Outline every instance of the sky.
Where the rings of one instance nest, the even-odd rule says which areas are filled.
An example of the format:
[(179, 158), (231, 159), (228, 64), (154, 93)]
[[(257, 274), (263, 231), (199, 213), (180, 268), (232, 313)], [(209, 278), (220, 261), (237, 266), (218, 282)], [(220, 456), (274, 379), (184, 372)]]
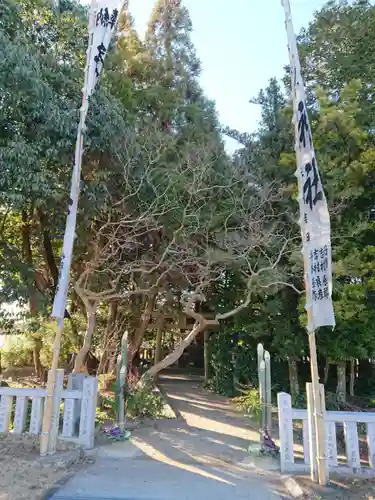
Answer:
[[(270, 77), (282, 78), (283, 68), (288, 62), (287, 43), (284, 22), (284, 13), (280, 0), (183, 0), (185, 5), (189, 10), (193, 25), (193, 41), (202, 64), (201, 84), (207, 96), (215, 101), (222, 124), (246, 132), (254, 131), (260, 118), (259, 106), (249, 103), (249, 100), (257, 95), (260, 89), (265, 87)], [(327, 2), (323, 0), (291, 0), (294, 27), (296, 33), (312, 19), (314, 11), (318, 10)], [(138, 32), (143, 34), (155, 0), (130, 0), (129, 4)]]

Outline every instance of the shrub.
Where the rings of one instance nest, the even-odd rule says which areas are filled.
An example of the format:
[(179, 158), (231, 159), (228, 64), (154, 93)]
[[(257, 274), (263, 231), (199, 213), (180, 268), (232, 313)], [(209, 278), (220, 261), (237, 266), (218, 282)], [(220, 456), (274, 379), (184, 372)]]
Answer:
[(7, 335), (5, 339), (4, 345), (2, 349), (2, 363), (4, 368), (15, 367), (20, 367), (32, 365), (33, 360), (32, 343), (25, 335), (21, 334), (19, 335)]
[(232, 328), (228, 328), (219, 331), (210, 337), (209, 344), (209, 353), (210, 363), (212, 370), (212, 376), (208, 386), (215, 392), (228, 396), (234, 396), (236, 392), (235, 384), (254, 384), (257, 379), (257, 368), (256, 351), (257, 341), (253, 338), (244, 330)]
[(157, 418), (163, 416), (164, 402), (160, 394), (153, 389), (152, 381), (146, 381), (139, 385), (139, 374), (129, 373), (127, 380), (126, 395), (126, 415), (132, 418)]
[(243, 390), (243, 395), (235, 398), (234, 397), (234, 401), (238, 408), (245, 412), (250, 418), (259, 421), (261, 416), (261, 409), (259, 392), (258, 388), (252, 387), (254, 388), (248, 388), (245, 390)]
[(128, 416), (134, 418), (138, 417), (145, 418), (145, 417), (152, 418), (157, 418), (163, 415), (164, 404), (161, 396), (157, 393), (149, 386), (145, 385), (139, 387), (128, 393), (126, 404), (126, 412)]

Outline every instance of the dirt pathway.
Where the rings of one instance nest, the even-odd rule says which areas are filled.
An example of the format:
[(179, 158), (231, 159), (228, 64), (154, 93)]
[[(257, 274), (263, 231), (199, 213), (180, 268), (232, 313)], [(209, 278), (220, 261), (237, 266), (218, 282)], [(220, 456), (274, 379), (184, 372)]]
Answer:
[(237, 490), (236, 498), (242, 498), (240, 490), (244, 487), (253, 489), (255, 493), (259, 487), (260, 496), (254, 498), (280, 498), (279, 494), (285, 493), (274, 463), (268, 462), (270, 468), (269, 472), (251, 467), (248, 452), (249, 445), (259, 443), (259, 434), (250, 428), (250, 421), (232, 406), (229, 399), (206, 391), (202, 386), (202, 379), (195, 376), (165, 375), (160, 378), (159, 386), (167, 397), (170, 404), (177, 414), (177, 420), (159, 422), (155, 429), (146, 428), (135, 431), (133, 435), (133, 443), (149, 457), (162, 462), (226, 484), (236, 486)]
[(156, 433), (160, 436), (168, 433), (165, 444), (178, 450), (184, 451), (186, 455), (204, 463), (211, 460), (220, 460), (227, 463), (238, 463), (248, 456), (247, 450), (250, 444), (259, 443), (259, 434), (250, 429), (250, 421), (234, 408), (229, 399), (206, 391), (202, 386), (202, 380), (198, 377), (190, 377), (174, 375), (161, 377), (160, 384), (163, 391), (167, 396), (169, 402), (179, 417), (177, 422), (163, 422)]
[(131, 441), (104, 447), (93, 466), (76, 476), (59, 492), (54, 496), (54, 500), (196, 500), (227, 500), (232, 497), (238, 500), (278, 500), (289, 497), (285, 494), (278, 472), (257, 469), (250, 463), (247, 448), (251, 442), (258, 442), (258, 435), (250, 430), (248, 421), (230, 405), (229, 400), (206, 392), (201, 387), (201, 380), (171, 376), (161, 378), (161, 388), (167, 394), (170, 404), (179, 414), (179, 419), (163, 421), (154, 426), (140, 428), (134, 431)]

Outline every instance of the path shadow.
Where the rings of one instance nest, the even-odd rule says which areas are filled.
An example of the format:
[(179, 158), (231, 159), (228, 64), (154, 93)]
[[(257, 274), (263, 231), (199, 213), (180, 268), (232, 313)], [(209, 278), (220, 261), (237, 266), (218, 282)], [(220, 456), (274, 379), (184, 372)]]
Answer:
[(259, 443), (259, 434), (251, 429), (250, 421), (232, 406), (229, 399), (206, 392), (199, 384), (201, 379), (190, 380), (177, 378), (163, 377), (159, 384), (169, 403), (179, 416), (176, 420), (158, 422), (155, 429), (137, 429), (133, 435), (133, 442), (141, 449), (145, 456), (182, 469), (233, 485), (254, 481), (264, 481), (266, 475), (274, 491), (280, 484), (279, 476), (274, 470), (269, 472), (249, 467), (248, 447)]

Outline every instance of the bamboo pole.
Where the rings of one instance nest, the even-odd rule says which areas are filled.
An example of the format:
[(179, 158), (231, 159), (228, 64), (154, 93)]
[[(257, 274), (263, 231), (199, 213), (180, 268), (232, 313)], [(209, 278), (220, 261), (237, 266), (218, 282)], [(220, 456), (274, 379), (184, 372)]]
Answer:
[[(78, 202), (80, 189), (80, 180), (83, 150), (83, 137), (88, 105), (88, 84), (89, 68), (92, 46), (92, 35), (95, 22), (96, 12), (94, 7), (97, 1), (93, 0), (91, 5), (91, 9), (89, 23), (89, 34), (84, 81), (84, 85), (82, 95), (82, 104), (80, 110), (80, 118), (77, 130), (77, 138), (75, 152), (75, 161), (72, 176), (72, 182), (70, 195), (71, 201), (71, 206), (67, 217), (67, 221), (65, 230), (64, 241), (70, 238), (70, 244), (73, 248), (75, 232)], [(54, 445), (49, 445), (49, 440), (51, 436), (51, 429), (53, 406), (53, 399), (55, 391), (56, 379), (56, 374), (58, 366), (61, 342), (64, 326), (64, 316), (57, 318), (57, 328), (53, 346), (53, 354), (51, 368), (48, 374), (47, 385), (47, 394), (43, 417), (42, 430), (40, 442), (40, 455), (44, 456), (48, 453), (48, 449), (54, 449)], [(67, 278), (63, 284), (66, 302), (71, 261), (72, 248), (70, 248), (69, 256), (67, 262)]]
[[(326, 465), (325, 440), (325, 430), (324, 417), (321, 405), (321, 394), (317, 356), (315, 330), (309, 327), (312, 325), (312, 308), (311, 303), (306, 305), (307, 317), (307, 331), (309, 340), (310, 362), (310, 366), (312, 385), (313, 407), (314, 416), (313, 414), (316, 435), (317, 447), (317, 459), (318, 481), (321, 486), (326, 486), (328, 481), (328, 471)], [(304, 279), (306, 296), (308, 301), (310, 296), (309, 283), (307, 278), (309, 266), (307, 254), (305, 252), (304, 259)], [(314, 476), (313, 471), (310, 476)], [(313, 446), (311, 442), (309, 446)]]
[(129, 332), (125, 331), (122, 338), (121, 343), (121, 350), (120, 354), (118, 358), (116, 369), (116, 388), (117, 410), (117, 422), (121, 432), (123, 432), (125, 428), (125, 396), (127, 373), (127, 363), (128, 355), (127, 357), (128, 347), (128, 333)]
[(326, 467), (325, 444), (325, 439), (324, 416), (322, 410), (320, 388), (318, 369), (316, 347), (315, 331), (313, 330), (308, 332), (310, 352), (310, 364), (312, 384), (313, 399), (314, 419), (316, 432), (317, 446), (317, 451), (318, 455), (317, 459), (318, 467), (318, 477), (320, 485), (325, 486), (328, 481), (328, 476)]
[(263, 408), (262, 404), (263, 398), (263, 386), (261, 370), (261, 365), (264, 359), (264, 350), (263, 346), (260, 342), (257, 346), (257, 356), (258, 378), (259, 395), (260, 401), (260, 418), (259, 422), (260, 438), (260, 443), (262, 443), (263, 437), (262, 430), (263, 432)]
[[(311, 298), (308, 281), (308, 275), (309, 269), (307, 252), (304, 250), (304, 277), (307, 302), (306, 308), (308, 323), (307, 331), (308, 331), (310, 354), (310, 364), (312, 383), (315, 429), (316, 429), (318, 474), (319, 484), (325, 486), (328, 481), (328, 476), (325, 464), (325, 437), (324, 418), (321, 409), (319, 378), (316, 345), (315, 332), (311, 325), (313, 324)], [(285, 12), (285, 23), (287, 34), (291, 72), (293, 69), (300, 75), (300, 66), (297, 45), (291, 17), (291, 13), (290, 0), (280, 0)], [(301, 218), (303, 217), (303, 210), (302, 195), (303, 189), (300, 175), (297, 175), (298, 180), (300, 197), (299, 202), (300, 204)], [(296, 118), (296, 102), (294, 96), (294, 122), (296, 138), (299, 136), (298, 124)], [(296, 143), (297, 170), (301, 162), (299, 157), (300, 153)], [(301, 224), (302, 241), (305, 242), (305, 235)], [(292, 74), (292, 87), (293, 85), (293, 72)]]
[(56, 375), (58, 367), (59, 354), (61, 341), (64, 325), (64, 318), (58, 320), (58, 324), (53, 346), (53, 355), (51, 367), (48, 373), (47, 386), (47, 394), (45, 402), (40, 443), (40, 455), (43, 456), (47, 455), (49, 444), (49, 440), (51, 429), (53, 406), (53, 400), (55, 391)]
[(263, 359), (260, 364), (260, 391), (261, 413), (261, 431), (265, 431), (266, 421), (265, 405), (266, 401), (266, 371), (265, 362)]
[(314, 406), (312, 389), (312, 385), (309, 381), (306, 385), (306, 395), (307, 403), (308, 421), (309, 443), (310, 467), (310, 477), (313, 482), (318, 482), (317, 459), (318, 452), (317, 454), (316, 434), (314, 416)]
[(272, 411), (271, 376), (271, 360), (270, 353), (266, 350), (264, 354), (265, 368), (265, 389), (266, 395), (265, 399), (266, 417), (266, 429), (270, 436), (271, 435), (272, 425)]
[[(262, 344), (260, 342), (257, 346), (257, 359), (258, 377), (258, 382), (259, 380), (260, 381), (260, 365), (262, 360), (264, 359), (264, 349)], [(259, 384), (260, 386), (260, 382), (259, 382)]]

